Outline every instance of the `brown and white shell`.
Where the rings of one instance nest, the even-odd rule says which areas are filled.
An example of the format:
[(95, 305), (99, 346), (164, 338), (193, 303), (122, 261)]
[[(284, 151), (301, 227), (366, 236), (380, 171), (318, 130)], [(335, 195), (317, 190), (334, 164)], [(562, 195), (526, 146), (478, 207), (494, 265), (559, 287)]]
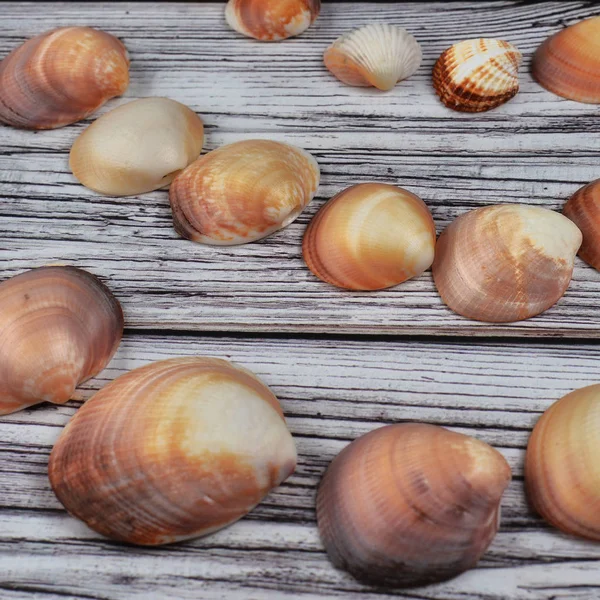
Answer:
[(462, 41), (444, 51), (435, 64), (433, 72), (433, 86), (441, 101), (448, 107), (457, 111), (472, 112), (483, 112), (494, 108), (506, 102), (516, 95), (519, 89), (518, 70), (522, 60), (522, 56), (518, 49), (506, 41), (483, 38)]
[(224, 527), (243, 517), (293, 472), (296, 464), (296, 449), (278, 401), (269, 388), (251, 373), (224, 360), (202, 357), (190, 357), (160, 361), (134, 370), (116, 379), (93, 396), (75, 415), (64, 430), (52, 451), (49, 464), (50, 483), (58, 498), (68, 511), (99, 533), (117, 540), (142, 545), (158, 545), (208, 534)]
[(479, 208), (460, 216), (443, 231), (437, 242), (432, 270), (435, 283), (442, 299), (454, 312), (472, 319), (490, 322), (514, 322), (534, 316), (553, 306), (564, 294), (570, 283), (576, 254), (581, 244), (582, 234), (570, 220), (556, 212), (533, 206), (504, 204)]
[(475, 566), (495, 536), (499, 523), (501, 497), (511, 478), (509, 465), (500, 453), (483, 442), (436, 426), (424, 424), (397, 424), (376, 429), (351, 443), (331, 463), (321, 483), (317, 498), (317, 517), (319, 530), (328, 555), (334, 565), (349, 572), (360, 581), (380, 586), (410, 587), (449, 579)]
[(342, 288), (354, 290), (375, 290), (390, 287), (423, 273), (433, 262), (436, 237), (434, 221), (426, 205), (417, 195), (396, 186), (378, 183), (365, 183), (352, 186), (339, 193), (323, 206), (311, 221), (303, 238), (303, 255), (309, 269), (322, 280)]
[(8, 414), (44, 401), (63, 404), (71, 398), (77, 385), (96, 375), (106, 367), (119, 345), (123, 330), (123, 314), (119, 304), (112, 294), (95, 276), (81, 269), (55, 266), (36, 268), (0, 283), (0, 414)]
[(171, 185), (169, 195), (175, 229), (183, 237), (200, 243), (218, 245), (234, 245), (255, 241), (287, 226), (295, 220), (314, 196), (318, 188), (320, 175), (317, 162), (308, 152), (287, 144), (266, 140), (248, 140), (226, 145), (203, 156), (190, 165), (177, 176)]
[(0, 62), (0, 122), (16, 127), (30, 129), (51, 129), (61, 127), (86, 118), (110, 99), (123, 94), (129, 85), (129, 58), (125, 46), (115, 37), (103, 31), (87, 27), (63, 27), (43, 34), (29, 40), (14, 50)]

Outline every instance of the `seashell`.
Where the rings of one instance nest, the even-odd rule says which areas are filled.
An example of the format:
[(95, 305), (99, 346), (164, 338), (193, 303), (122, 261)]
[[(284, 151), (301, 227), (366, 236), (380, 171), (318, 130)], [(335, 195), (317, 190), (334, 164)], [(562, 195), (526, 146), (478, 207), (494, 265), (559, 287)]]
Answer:
[(290, 145), (267, 140), (249, 140), (226, 145), (205, 155), (193, 163), (174, 179), (169, 195), (175, 229), (183, 237), (200, 243), (218, 245), (234, 245), (255, 241), (285, 227), (294, 221), (314, 196), (318, 187), (320, 175), (318, 164), (308, 152)]
[(70, 152), (69, 165), (76, 178), (85, 186), (99, 193), (116, 196), (135, 195), (167, 187), (179, 172), (199, 157), (204, 142), (203, 123), (196, 113), (183, 104), (166, 98), (145, 98), (122, 105), (103, 115), (88, 127), (75, 141)]
[(340, 37), (328, 47), (324, 55), (324, 61), (327, 68), (341, 81), (351, 86), (372, 86), (384, 91), (390, 90), (399, 82), (411, 76), (420, 66), (422, 54), (418, 41), (409, 33), (398, 26), (386, 24), (370, 24), (354, 30)]
[(320, 279), (342, 288), (357, 290), (375, 290), (390, 287), (423, 273), (433, 262), (436, 237), (434, 222), (428, 208), (420, 198), (408, 191), (391, 185), (375, 183), (366, 183), (352, 186), (339, 193), (322, 207), (310, 223), (303, 240), (303, 256), (310, 270)]
[(224, 527), (243, 517), (295, 470), (296, 449), (277, 399), (267, 387), (251, 373), (224, 360), (201, 357), (190, 357), (160, 361), (134, 370), (116, 379), (93, 396), (76, 414), (64, 430), (50, 455), (49, 476), (53, 490), (67, 510), (97, 532), (120, 541), (144, 545), (158, 545), (208, 534)]
[(44, 401), (62, 405), (71, 398), (77, 385), (96, 375), (106, 367), (119, 345), (123, 330), (123, 314), (118, 302), (107, 288), (92, 274), (73, 267), (38, 267), (0, 283), (0, 414), (8, 414)]
[(522, 60), (522, 55), (513, 45), (505, 41), (483, 38), (478, 38), (457, 43), (443, 52), (435, 64), (433, 72), (433, 86), (443, 104), (452, 109), (465, 112), (483, 112), (494, 108), (506, 102), (516, 95), (519, 89), (518, 70)]
[(550, 308), (563, 296), (571, 280), (575, 256), (582, 240), (581, 232), (573, 223), (558, 213), (538, 207), (506, 204), (475, 209), (459, 217), (443, 231), (437, 242), (432, 270), (435, 283), (442, 299), (454, 312), (472, 319), (490, 322), (511, 322), (530, 318)]
[(321, 6), (321, 0), (229, 0), (225, 10), (225, 15), (227, 22), (232, 29), (246, 36), (262, 41), (277, 41), (301, 34), (315, 21), (319, 14)]
[(499, 527), (501, 498), (512, 477), (509, 465), (500, 453), (483, 442), (436, 426), (424, 424), (397, 424), (376, 429), (352, 442), (331, 463), (321, 483), (317, 497), (317, 517), (320, 534), (328, 555), (335, 566), (349, 572), (360, 581), (380, 586), (408, 587), (447, 580), (475, 566), (495, 536)]
[(546, 40), (536, 51), (532, 60), (532, 74), (535, 80), (546, 89), (562, 97), (584, 103), (600, 104), (600, 16), (595, 16), (563, 29)]
[(575, 223), (583, 234), (583, 242), (578, 253), (581, 258), (596, 269), (600, 270), (600, 179), (597, 179), (577, 191), (566, 203), (563, 210), (563, 214)]
[(573, 391), (556, 402), (544, 413), (535, 426), (528, 444), (525, 463), (525, 480), (528, 498), (536, 511), (552, 525), (568, 533), (600, 542), (600, 513), (597, 508), (600, 494), (600, 385), (596, 384)]
[(30, 129), (52, 129), (64, 126), (83, 119), (94, 112), (110, 99), (123, 94), (129, 85), (129, 58), (125, 46), (115, 37), (105, 32), (88, 27), (64, 27), (43, 34), (29, 40), (14, 50), (0, 62), (0, 122), (16, 127)]

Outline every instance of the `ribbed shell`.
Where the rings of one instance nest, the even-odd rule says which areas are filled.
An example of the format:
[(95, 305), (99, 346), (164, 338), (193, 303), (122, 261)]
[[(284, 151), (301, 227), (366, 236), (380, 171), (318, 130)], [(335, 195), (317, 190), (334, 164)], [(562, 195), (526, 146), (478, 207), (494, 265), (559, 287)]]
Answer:
[(276, 396), (250, 372), (222, 360), (202, 357), (169, 359), (142, 367), (118, 378), (94, 395), (76, 414), (64, 430), (51, 453), (49, 467), (50, 482), (58, 498), (69, 512), (103, 535), (133, 544), (158, 545), (211, 533), (241, 518), (293, 472), (296, 462), (296, 451)]
[(554, 305), (564, 294), (571, 280), (575, 256), (582, 240), (581, 232), (573, 223), (558, 213), (538, 207), (506, 204), (486, 207), (471, 211), (459, 217), (447, 227), (438, 239), (432, 270), (435, 283), (443, 301), (455, 312), (472, 319), (490, 322), (509, 322), (523, 320), (538, 314)]
[(94, 112), (108, 100), (125, 92), (129, 83), (129, 57), (124, 45), (112, 35), (89, 27), (65, 27), (48, 32), (29, 40), (11, 52), (0, 64), (0, 122), (20, 128), (33, 129), (51, 129), (61, 127), (83, 119)]
[(290, 145), (267, 140), (249, 140), (226, 145), (205, 155), (190, 165), (176, 177), (170, 188), (169, 197), (173, 214), (174, 227), (181, 236), (199, 243), (219, 245), (236, 245), (258, 240), (292, 223), (314, 196), (318, 187), (320, 174), (317, 162), (308, 152)]
[(433, 261), (436, 235), (434, 222), (426, 205), (420, 198), (408, 191), (391, 185), (375, 183), (366, 183), (353, 186), (339, 193), (322, 207), (310, 223), (303, 240), (303, 256), (310, 270), (322, 280), (343, 288), (355, 290), (376, 290), (396, 285), (423, 272), (430, 267)]
[(532, 62), (532, 75), (543, 87), (560, 96), (583, 103), (600, 104), (600, 16), (595, 16), (563, 29), (546, 40), (535, 52)]
[(227, 22), (232, 29), (244, 35), (262, 41), (277, 41), (301, 34), (314, 22), (319, 14), (321, 6), (321, 0), (229, 0), (225, 12)]
[(474, 566), (486, 550), (497, 532), (501, 497), (511, 478), (510, 468), (501, 454), (483, 442), (439, 427), (423, 424), (397, 424), (374, 430), (351, 443), (331, 463), (321, 483), (317, 498), (317, 517), (320, 534), (330, 559), (335, 566), (348, 571), (359, 580), (375, 585), (400, 587), (420, 585), (448, 579)]
[(443, 52), (435, 64), (433, 72), (433, 86), (441, 101), (448, 107), (457, 111), (472, 112), (483, 112), (494, 108), (506, 102), (516, 95), (519, 89), (518, 70), (522, 60), (522, 55), (514, 46), (506, 41), (482, 38), (478, 38), (457, 43)]
[(123, 329), (123, 315), (120, 305), (111, 293), (96, 277), (85, 271), (71, 267), (41, 267), (16, 276), (0, 283), (0, 414), (7, 414), (44, 401), (62, 404), (69, 400), (78, 384), (96, 375), (105, 368), (119, 345)]
[(568, 533), (595, 540), (600, 542), (600, 384), (579, 389), (565, 396), (550, 407), (538, 421), (529, 440), (526, 457), (525, 476), (528, 497), (535, 510), (552, 525)]
[(325, 51), (324, 60), (326, 67), (339, 79), (346, 84), (356, 86), (373, 86), (384, 91), (392, 89), (398, 82), (411, 76), (420, 66), (422, 55), (421, 49), (416, 39), (405, 30), (395, 25), (383, 24), (370, 24), (354, 30), (340, 37)]
[(105, 114), (95, 121), (76, 139), (70, 152), (69, 165), (76, 178), (84, 185), (100, 193), (117, 196), (140, 194), (168, 186), (177, 174), (200, 156), (204, 138), (202, 121), (195, 112), (184, 105), (166, 98), (145, 98), (122, 105)]

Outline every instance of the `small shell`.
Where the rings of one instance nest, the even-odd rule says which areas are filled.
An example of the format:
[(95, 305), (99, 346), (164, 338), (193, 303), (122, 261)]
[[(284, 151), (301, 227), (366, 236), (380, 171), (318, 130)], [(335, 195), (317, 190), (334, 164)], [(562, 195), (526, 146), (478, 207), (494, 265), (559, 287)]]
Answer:
[(449, 579), (474, 566), (487, 549), (498, 529), (501, 497), (511, 478), (510, 468), (501, 454), (483, 442), (436, 426), (421, 424), (398, 424), (377, 429), (352, 442), (331, 463), (321, 483), (317, 498), (317, 517), (320, 534), (329, 557), (335, 566), (348, 571), (359, 580), (376, 585), (404, 587), (426, 584)]
[(575, 223), (583, 233), (583, 242), (578, 255), (586, 262), (600, 271), (600, 178), (590, 183), (579, 190), (568, 200), (563, 210), (563, 214)]
[(169, 196), (176, 231), (183, 237), (200, 243), (218, 245), (234, 245), (255, 241), (285, 227), (294, 221), (314, 196), (318, 187), (320, 174), (317, 162), (308, 152), (290, 145), (266, 140), (248, 140), (227, 145), (211, 152), (197, 160), (178, 175), (171, 186)]
[(135, 195), (167, 187), (179, 172), (199, 157), (204, 140), (202, 120), (193, 111), (183, 104), (166, 98), (146, 98), (124, 104), (103, 115), (88, 127), (75, 141), (70, 152), (69, 165), (76, 178), (85, 186), (103, 194), (118, 196)]
[(595, 16), (563, 29), (546, 40), (535, 52), (532, 62), (532, 75), (543, 87), (560, 96), (583, 103), (600, 104), (600, 16)]
[(543, 518), (556, 527), (568, 533), (595, 540), (600, 542), (600, 513), (599, 509), (600, 487), (600, 384), (579, 389), (565, 396), (550, 407), (542, 416), (534, 428), (528, 444), (525, 465), (525, 479), (529, 501)]
[(295, 470), (296, 450), (277, 399), (268, 388), (250, 372), (223, 360), (199, 357), (162, 360), (134, 370), (114, 380), (95, 395), (79, 410), (64, 430), (50, 455), (49, 476), (53, 490), (67, 510), (97, 532), (120, 541), (144, 545), (158, 545), (208, 534), (224, 527), (244, 516)]
[(321, 6), (321, 0), (229, 0), (225, 12), (227, 22), (232, 29), (244, 35), (262, 41), (277, 41), (301, 34), (315, 21), (319, 14)]
[(573, 223), (558, 213), (538, 207), (506, 204), (486, 207), (471, 211), (459, 217), (444, 230), (437, 242), (432, 270), (435, 283), (443, 301), (458, 314), (477, 320), (491, 322), (511, 322), (526, 319), (542, 312), (554, 305), (564, 294), (571, 280), (575, 256), (582, 240), (581, 232)]
[(325, 51), (324, 60), (326, 66), (340, 81), (353, 86), (373, 86), (384, 91), (390, 90), (399, 82), (411, 76), (420, 66), (422, 55), (421, 49), (416, 39), (405, 30), (395, 25), (383, 24), (370, 24), (354, 30), (340, 37)]
[(516, 95), (519, 89), (518, 70), (522, 60), (522, 55), (512, 44), (501, 40), (480, 38), (464, 41), (456, 44), (444, 51), (435, 64), (433, 72), (433, 85), (442, 102), (451, 109), (467, 112), (483, 112), (494, 108), (506, 102)]
[(0, 122), (17, 127), (29, 129), (51, 129), (61, 127), (83, 119), (94, 112), (112, 97), (123, 95), (129, 84), (129, 57), (124, 45), (112, 35), (89, 27), (65, 27), (48, 32), (29, 40), (11, 52), (0, 64)]
[(120, 342), (123, 329), (123, 315), (120, 305), (111, 293), (96, 277), (85, 271), (71, 267), (41, 267), (16, 276), (0, 284), (0, 414), (7, 414), (44, 401), (63, 404), (71, 398), (77, 385), (101, 372), (111, 359)]
[(430, 267), (433, 261), (436, 236), (434, 223), (428, 208), (420, 198), (408, 191), (391, 185), (375, 183), (367, 183), (352, 186), (339, 193), (322, 207), (313, 219), (306, 231), (303, 242), (303, 256), (310, 270), (322, 280), (343, 288), (355, 290), (376, 290), (396, 285), (423, 272)]

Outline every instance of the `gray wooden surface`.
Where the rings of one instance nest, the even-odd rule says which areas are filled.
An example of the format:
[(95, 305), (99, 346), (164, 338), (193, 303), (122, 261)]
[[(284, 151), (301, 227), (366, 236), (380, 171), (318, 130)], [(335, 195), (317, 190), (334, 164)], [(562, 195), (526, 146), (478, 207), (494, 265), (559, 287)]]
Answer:
[[(41, 264), (61, 262), (84, 267), (104, 279), (122, 302), (127, 320), (126, 338), (108, 369), (77, 391), (79, 402), (120, 373), (153, 360), (198, 353), (229, 358), (255, 371), (280, 397), (300, 452), (296, 473), (243, 521), (210, 537), (159, 549), (133, 548), (102, 539), (66, 514), (50, 490), (46, 474), (48, 454), (61, 429), (80, 403), (38, 407), (0, 419), (0, 599), (153, 599), (403, 598), (467, 600), (599, 599), (600, 595), (600, 546), (558, 533), (529, 511), (523, 491), (523, 455), (530, 430), (543, 410), (569, 390), (600, 381), (600, 274), (578, 260), (573, 282), (565, 297), (547, 313), (521, 324), (494, 326), (467, 321), (449, 312), (439, 300), (429, 273), (396, 288), (372, 294), (343, 292), (318, 281), (305, 269), (299, 246), (306, 223), (325, 200), (352, 183), (374, 180), (398, 184), (420, 195), (430, 206), (439, 231), (454, 217), (473, 207), (500, 202), (524, 202), (556, 209), (581, 185), (600, 176), (600, 107), (565, 101), (538, 87), (527, 72), (532, 52), (545, 37), (565, 25), (600, 12), (594, 2), (554, 2), (530, 5), (506, 1), (446, 3), (325, 3), (317, 23), (301, 37), (277, 44), (260, 44), (226, 29), (222, 3), (0, 3), (0, 58), (29, 37), (55, 26), (77, 24), (100, 27), (122, 38), (131, 53), (131, 85), (124, 98), (111, 101), (100, 113), (134, 98), (163, 94), (192, 106), (206, 122), (206, 151), (239, 139), (261, 137), (293, 142), (312, 152), (320, 163), (323, 181), (316, 199), (296, 224), (261, 242), (237, 248), (209, 248), (178, 239), (171, 227), (167, 193), (162, 191), (131, 198), (104, 198), (78, 185), (66, 166), (70, 144), (90, 121), (54, 131), (34, 133), (0, 127), (0, 280)], [(380, 425), (404, 420), (436, 423), (473, 435), (497, 447), (509, 460), (515, 476), (504, 498), (501, 530), (477, 569), (444, 584), (397, 593), (364, 587), (329, 565), (317, 534), (313, 505), (318, 480), (329, 461), (352, 439)], [(430, 71), (439, 53), (455, 41), (481, 35), (513, 41), (524, 52), (520, 94), (508, 104), (483, 115), (463, 115), (442, 107), (430, 86)], [(419, 72), (387, 94), (343, 86), (322, 67), (322, 50), (343, 31), (374, 20), (403, 24), (421, 41), (425, 57)]]

